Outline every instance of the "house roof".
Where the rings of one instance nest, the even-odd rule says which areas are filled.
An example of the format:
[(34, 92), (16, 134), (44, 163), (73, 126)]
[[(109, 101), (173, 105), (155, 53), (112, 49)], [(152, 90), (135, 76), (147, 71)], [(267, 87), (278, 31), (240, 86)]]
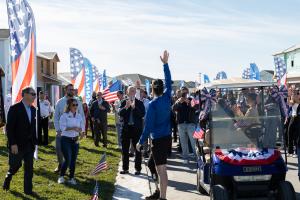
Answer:
[(275, 56), (281, 54), (288, 53), (294, 51), (298, 49), (300, 49), (300, 44), (296, 45), (294, 45), (282, 51), (274, 53), (273, 56)]
[(50, 60), (56, 59), (58, 63), (59, 61), (60, 63), (60, 60), (56, 52), (40, 52), (36, 54), (38, 55), (37, 56), (45, 59)]
[(0, 29), (0, 38), (2, 39), (6, 39), (10, 37), (10, 33), (9, 29)]

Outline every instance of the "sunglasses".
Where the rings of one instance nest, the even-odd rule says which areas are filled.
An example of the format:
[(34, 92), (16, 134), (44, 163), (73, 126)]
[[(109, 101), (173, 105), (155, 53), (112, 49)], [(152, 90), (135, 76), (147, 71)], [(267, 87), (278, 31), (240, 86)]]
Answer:
[(36, 96), (36, 93), (32, 92), (27, 94), (31, 94), (32, 96)]
[(78, 107), (78, 104), (72, 104), (72, 106), (77, 107)]

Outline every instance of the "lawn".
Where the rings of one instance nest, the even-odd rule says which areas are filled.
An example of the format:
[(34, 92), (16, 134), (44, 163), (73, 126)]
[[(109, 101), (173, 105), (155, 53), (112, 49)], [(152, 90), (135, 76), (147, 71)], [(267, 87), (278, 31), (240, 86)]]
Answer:
[[(100, 146), (96, 148), (91, 137), (91, 133), (89, 132), (89, 137), (81, 140), (79, 153), (76, 166), (75, 177), (77, 181), (77, 186), (72, 186), (67, 184), (63, 185), (57, 184), (58, 175), (53, 172), (53, 171), (57, 165), (55, 150), (55, 131), (51, 129), (49, 135), (50, 143), (47, 147), (39, 146), (39, 159), (34, 162), (33, 190), (37, 193), (38, 197), (32, 197), (23, 194), (23, 168), (21, 168), (17, 174), (13, 178), (10, 191), (5, 192), (0, 188), (0, 199), (3, 200), (28, 199), (46, 199), (67, 200), (65, 199), (81, 200), (90, 199), (95, 185), (95, 180), (99, 180), (100, 190), (99, 188), (100, 195), (100, 199), (104, 200), (108, 200), (112, 199), (114, 188), (115, 178), (117, 173), (119, 160), (120, 160), (120, 152), (116, 149), (117, 145), (116, 134), (114, 129), (110, 128), (108, 135), (109, 144), (107, 149)], [(7, 164), (8, 160), (7, 156), (6, 139), (2, 131), (0, 134), (0, 177), (1, 187), (8, 168)], [(106, 151), (109, 169), (100, 173), (97, 177), (92, 177), (88, 175), (98, 162), (101, 155)], [(114, 125), (114, 115), (109, 115), (109, 124)]]

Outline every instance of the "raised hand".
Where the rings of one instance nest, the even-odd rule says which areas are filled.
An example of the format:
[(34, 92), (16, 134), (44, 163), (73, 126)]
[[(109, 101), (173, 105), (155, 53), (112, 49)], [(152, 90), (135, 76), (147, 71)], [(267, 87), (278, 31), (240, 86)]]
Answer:
[(168, 62), (169, 54), (165, 49), (163, 56), (164, 57), (160, 56), (160, 58), (163, 63), (163, 64), (167, 64)]

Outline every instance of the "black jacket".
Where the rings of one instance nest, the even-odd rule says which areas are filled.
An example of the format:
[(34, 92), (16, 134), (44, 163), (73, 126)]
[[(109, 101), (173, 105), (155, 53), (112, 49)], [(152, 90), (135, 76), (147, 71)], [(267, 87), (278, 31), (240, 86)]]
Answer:
[(186, 102), (180, 103), (181, 102), (177, 102), (173, 105), (173, 109), (176, 113), (176, 117), (177, 121), (178, 124), (185, 123), (196, 123), (196, 109), (192, 107), (190, 103), (188, 105)]
[(120, 116), (123, 117), (124, 125), (125, 127), (129, 125), (128, 124), (130, 116), (131, 110), (132, 110), (133, 112), (133, 116), (134, 126), (139, 129), (142, 130), (143, 128), (143, 118), (145, 115), (145, 108), (143, 102), (135, 98), (135, 109), (134, 107), (133, 111), (131, 107), (130, 106), (127, 110), (125, 107), (126, 105), (126, 99), (124, 100), (122, 100), (121, 105), (119, 111)]
[(29, 143), (31, 144), (33, 149), (34, 149), (34, 145), (38, 144), (37, 143), (36, 130), (36, 111), (35, 107), (31, 106), (31, 124), (30, 122), (24, 105), (21, 100), (20, 102), (15, 104), (11, 106), (8, 112), (6, 128), (6, 132), (8, 140), (8, 148), (10, 149), (11, 145), (17, 145), (19, 151), (23, 149)]
[(105, 107), (105, 110), (101, 110), (99, 107), (98, 102), (98, 100), (94, 101), (92, 104), (91, 110), (90, 111), (91, 117), (96, 118), (94, 119), (99, 119), (101, 123), (102, 122), (107, 123), (107, 113), (110, 112), (110, 107), (108, 103), (108, 102), (103, 99), (102, 103), (100, 104)]

